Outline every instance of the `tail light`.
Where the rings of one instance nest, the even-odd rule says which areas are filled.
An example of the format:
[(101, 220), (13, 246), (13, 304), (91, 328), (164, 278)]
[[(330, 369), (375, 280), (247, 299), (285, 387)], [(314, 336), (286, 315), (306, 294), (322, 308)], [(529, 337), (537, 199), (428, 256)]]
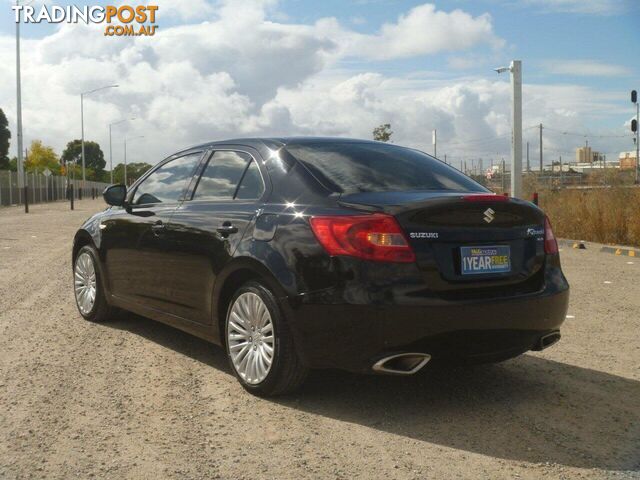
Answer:
[(545, 217), (544, 232), (544, 249), (546, 254), (556, 254), (559, 252), (558, 245), (556, 238), (554, 234), (548, 217)]
[(315, 216), (310, 219), (311, 228), (324, 249), (332, 256), (342, 255), (377, 261), (406, 263), (415, 262), (415, 254), (409, 245), (405, 236), (394, 217), (383, 214), (374, 214), (370, 215), (346, 216)]

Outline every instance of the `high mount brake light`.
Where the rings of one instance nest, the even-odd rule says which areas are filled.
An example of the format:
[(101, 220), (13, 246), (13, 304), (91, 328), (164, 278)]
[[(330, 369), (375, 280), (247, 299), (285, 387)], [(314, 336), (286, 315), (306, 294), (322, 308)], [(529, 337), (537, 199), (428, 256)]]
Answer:
[(509, 200), (509, 197), (503, 195), (489, 194), (477, 194), (473, 195), (466, 195), (462, 197), (464, 201), (473, 202), (505, 202)]
[(384, 214), (374, 214), (370, 215), (344, 216), (315, 216), (310, 219), (311, 228), (317, 238), (326, 251), (333, 256), (342, 255), (383, 262), (411, 263), (415, 261), (415, 255), (404, 234), (394, 217)]
[(556, 238), (552, 229), (552, 227), (548, 217), (545, 217), (544, 230), (544, 249), (546, 254), (556, 254), (559, 252), (558, 245)]

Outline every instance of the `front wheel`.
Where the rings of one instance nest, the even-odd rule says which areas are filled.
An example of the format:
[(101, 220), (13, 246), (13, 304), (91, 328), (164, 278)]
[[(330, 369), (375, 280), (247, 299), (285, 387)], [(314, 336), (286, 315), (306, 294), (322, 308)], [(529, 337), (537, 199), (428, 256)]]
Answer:
[(230, 303), (225, 324), (226, 347), (230, 365), (235, 375), (245, 389), (257, 395), (267, 396), (288, 393), (299, 387), (306, 377), (307, 369), (300, 360), (294, 348), (293, 339), (279, 307), (276, 298), (268, 288), (257, 282), (248, 282), (237, 290)]
[(92, 246), (86, 245), (81, 248), (76, 255), (74, 262), (73, 272), (74, 276), (74, 291), (76, 304), (81, 315), (87, 320), (98, 322), (102, 322), (108, 319), (112, 315), (112, 310), (106, 300), (98, 267), (97, 252)]

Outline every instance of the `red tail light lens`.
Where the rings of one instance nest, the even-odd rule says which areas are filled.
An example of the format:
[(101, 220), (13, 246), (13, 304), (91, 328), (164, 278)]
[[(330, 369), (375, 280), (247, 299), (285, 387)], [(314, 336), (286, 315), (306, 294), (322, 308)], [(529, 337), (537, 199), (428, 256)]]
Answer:
[(405, 263), (415, 262), (415, 256), (405, 236), (394, 217), (383, 214), (374, 214), (372, 215), (344, 216), (317, 216), (310, 219), (311, 228), (319, 241), (328, 253), (333, 256), (342, 255), (377, 261)]
[(546, 254), (556, 254), (559, 252), (558, 245), (556, 238), (554, 234), (548, 217), (545, 217), (544, 232), (545, 230), (544, 243), (544, 249)]

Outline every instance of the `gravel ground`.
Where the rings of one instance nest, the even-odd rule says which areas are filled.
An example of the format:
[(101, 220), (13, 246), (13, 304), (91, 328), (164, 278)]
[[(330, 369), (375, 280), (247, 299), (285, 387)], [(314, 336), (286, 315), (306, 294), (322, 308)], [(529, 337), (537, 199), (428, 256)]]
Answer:
[(103, 207), (102, 202), (85, 200), (71, 213), (67, 204), (32, 206), (28, 216), (16, 208), (0, 209), (0, 478), (237, 479), (281, 479), (320, 478), (342, 479), (505, 478), (640, 478), (640, 260), (600, 253), (595, 248), (584, 250), (563, 249), (562, 260), (572, 288), (571, 306), (561, 342), (543, 353), (531, 353), (500, 365), (432, 371), (409, 378), (358, 376), (337, 372), (314, 372), (300, 393), (275, 400), (258, 399), (244, 392), (229, 371), (222, 350), (176, 330), (133, 315), (125, 315), (106, 325), (86, 323), (76, 311), (71, 288), (70, 250), (73, 233), (82, 220)]

